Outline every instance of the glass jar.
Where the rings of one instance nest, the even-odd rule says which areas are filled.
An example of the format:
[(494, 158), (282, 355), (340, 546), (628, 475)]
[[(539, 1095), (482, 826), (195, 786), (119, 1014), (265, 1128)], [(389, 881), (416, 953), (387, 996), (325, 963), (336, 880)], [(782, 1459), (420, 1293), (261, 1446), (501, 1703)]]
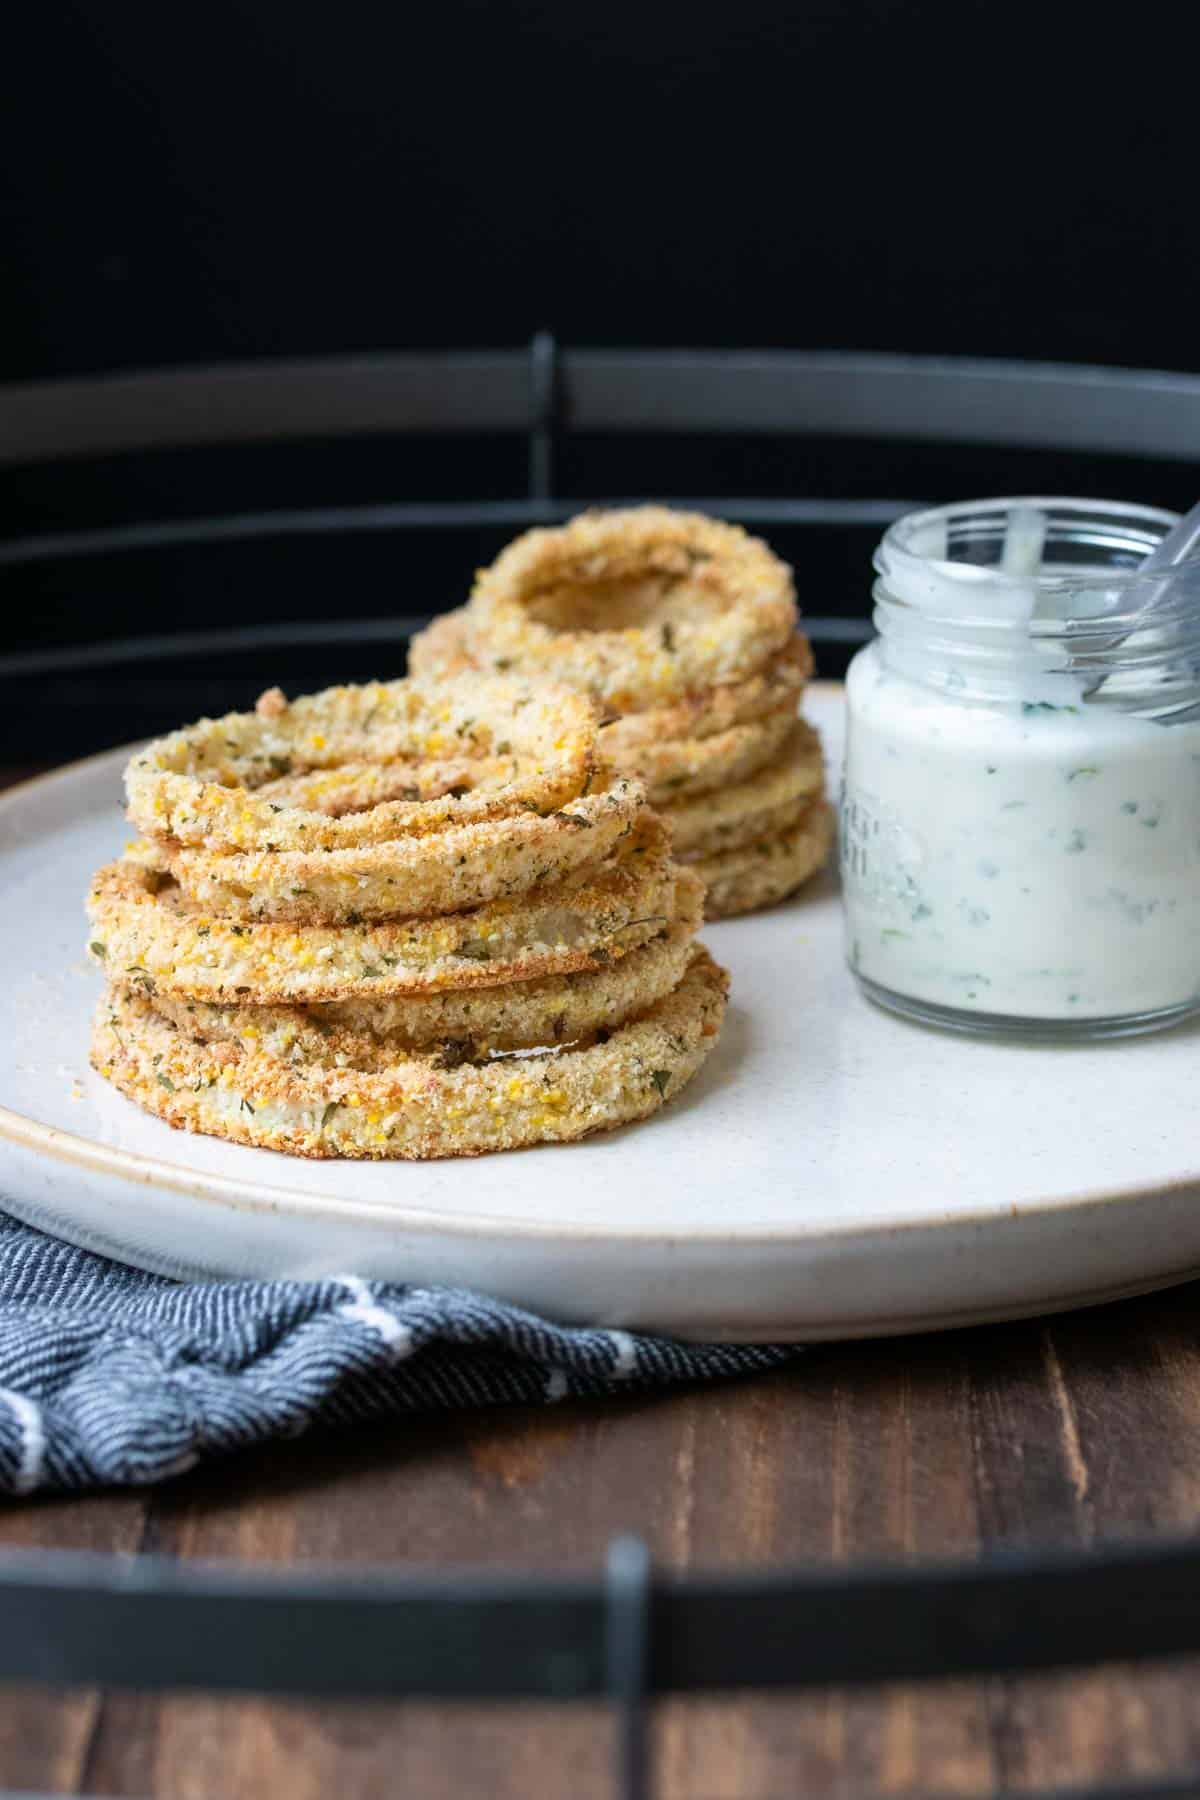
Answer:
[(889, 529), (875, 555), (876, 640), (855, 658), (847, 678), (847, 746), (842, 813), (842, 862), (849, 962), (870, 999), (923, 1022), (979, 1032), (1059, 1038), (1113, 1036), (1168, 1026), (1200, 1008), (1200, 556), (1162, 575), (1140, 576), (1139, 565), (1175, 522), (1175, 515), (1146, 507), (1083, 500), (1033, 499), (965, 503), (906, 516)]

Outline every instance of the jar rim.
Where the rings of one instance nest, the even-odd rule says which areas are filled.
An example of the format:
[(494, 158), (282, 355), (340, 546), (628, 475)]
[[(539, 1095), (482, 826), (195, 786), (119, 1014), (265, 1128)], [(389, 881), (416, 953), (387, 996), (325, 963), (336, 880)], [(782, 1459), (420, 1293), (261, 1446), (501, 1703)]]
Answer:
[[(1077, 639), (1094, 635), (1102, 622), (1106, 632), (1129, 634), (1147, 624), (1152, 604), (1154, 626), (1200, 644), (1200, 548), (1167, 568), (1142, 574), (1142, 564), (1177, 522), (1179, 513), (1126, 500), (1092, 500), (1056, 495), (1017, 495), (1000, 499), (962, 500), (909, 513), (891, 523), (874, 552), (877, 600), (936, 626), (1010, 635), (1017, 630), (1027, 639)], [(1001, 567), (1008, 528), (1017, 512), (1040, 513), (1045, 521), (1045, 548), (1060, 552), (1061, 566), (1052, 557), (1030, 574)]]
[[(876, 549), (875, 620), (888, 662), (930, 685), (955, 688), (963, 698), (1010, 698), (1034, 683), (1049, 684), (1043, 697), (1051, 701), (1069, 681), (1079, 700), (1099, 696), (1104, 704), (1158, 718), (1193, 716), (1200, 707), (1200, 553), (1142, 576), (1141, 565), (1177, 520), (1168, 510), (1138, 504), (1049, 497), (965, 501), (904, 515), (891, 526)], [(1011, 523), (1021, 509), (1043, 513), (1044, 536), (1034, 521), (1019, 521), (1014, 542), (1037, 562), (1032, 573), (1002, 567)]]
[[(1200, 548), (1166, 572), (1141, 576), (1140, 564), (1177, 522), (1180, 515), (1163, 508), (1136, 503), (1074, 497), (1035, 495), (966, 500), (906, 513), (890, 525), (875, 550), (873, 565), (885, 582), (891, 573), (916, 573), (935, 565), (946, 579), (967, 578), (982, 600), (989, 589), (1000, 595), (1031, 591), (1067, 598), (1073, 593), (1102, 588), (1129, 595), (1132, 612), (1138, 609), (1139, 583), (1157, 588), (1200, 566)], [(1085, 537), (1089, 529), (1106, 534), (1113, 554), (1139, 559), (1131, 565), (1098, 561), (1093, 568), (1054, 570), (1053, 563), (1028, 576), (1006, 571), (999, 564), (931, 553), (940, 535), (945, 543), (955, 526), (976, 526), (1002, 549), (1007, 523), (1018, 510), (1038, 511), (1047, 519), (1047, 541), (1062, 544)]]

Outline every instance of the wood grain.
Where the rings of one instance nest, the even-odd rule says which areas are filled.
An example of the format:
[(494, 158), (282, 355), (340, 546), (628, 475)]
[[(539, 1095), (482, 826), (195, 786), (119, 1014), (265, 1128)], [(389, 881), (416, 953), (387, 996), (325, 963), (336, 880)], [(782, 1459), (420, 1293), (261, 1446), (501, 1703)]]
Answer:
[[(93, 1691), (62, 1693), (0, 1689), (0, 1788), (73, 1792), (85, 1785), (92, 1745), (103, 1713), (99, 1696)], [(111, 1553), (134, 1553), (144, 1547), (148, 1506), (143, 1494), (23, 1504), (0, 1510), (0, 1544), (26, 1550), (57, 1548)]]
[[(821, 1347), (787, 1370), (740, 1386), (602, 1403), (440, 1416), (386, 1426), (358, 1440), (325, 1437), (269, 1448), (185, 1478), (148, 1496), (11, 1507), (0, 1521), (3, 1541), (156, 1549), (172, 1555), (311, 1565), (333, 1561), (512, 1566), (534, 1570), (595, 1568), (616, 1531), (642, 1532), (662, 1565), (678, 1568), (965, 1554), (1001, 1544), (1097, 1542), (1130, 1534), (1193, 1528), (1200, 1508), (1200, 1366), (1195, 1333), (1195, 1288), (1064, 1319), (892, 1343)], [(655, 1727), (659, 1792), (668, 1800), (805, 1793), (981, 1794), (1003, 1787), (1162, 1773), (1200, 1757), (1200, 1703), (1193, 1669), (764, 1700), (745, 1695), (662, 1706)], [(7, 1783), (162, 1796), (379, 1793), (607, 1796), (610, 1731), (603, 1709), (306, 1706), (130, 1696), (8, 1699), (0, 1739), (0, 1772)]]
[[(1200, 1514), (1200, 1292), (1195, 1287), (1060, 1319), (894, 1342), (820, 1347), (786, 1370), (740, 1385), (597, 1403), (433, 1416), (381, 1426), (357, 1438), (308, 1437), (209, 1467), (150, 1494), (11, 1505), (0, 1514), (0, 1542), (300, 1565), (356, 1561), (594, 1571), (614, 1533), (640, 1532), (661, 1567), (688, 1569), (975, 1554), (1003, 1544), (1097, 1544), (1131, 1535), (1195, 1530)], [(0, 1785), (186, 1800), (351, 1794), (600, 1800), (611, 1793), (610, 1727), (604, 1708), (323, 1707), (144, 1696), (5, 1694), (0, 1701)], [(776, 1800), (781, 1795), (982, 1794), (1001, 1788), (1157, 1775), (1200, 1761), (1200, 1683), (1192, 1667), (764, 1700), (747, 1694), (661, 1706), (654, 1730), (658, 1793), (669, 1800)]]

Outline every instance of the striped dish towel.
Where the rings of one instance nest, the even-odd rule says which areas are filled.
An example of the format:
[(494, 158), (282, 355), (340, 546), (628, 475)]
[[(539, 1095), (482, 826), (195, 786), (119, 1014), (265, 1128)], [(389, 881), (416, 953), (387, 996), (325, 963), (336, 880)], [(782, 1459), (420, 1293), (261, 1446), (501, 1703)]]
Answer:
[(791, 1347), (695, 1345), (620, 1331), (562, 1328), (511, 1305), (459, 1290), (370, 1282), (348, 1275), (316, 1281), (176, 1282), (132, 1269), (61, 1242), (0, 1214), (0, 1494), (153, 1483), (240, 1448), (320, 1426), (354, 1426), (386, 1414), (483, 1404), (552, 1402), (571, 1396), (606, 1396), (637, 1386), (722, 1379), (775, 1367), (796, 1353)]

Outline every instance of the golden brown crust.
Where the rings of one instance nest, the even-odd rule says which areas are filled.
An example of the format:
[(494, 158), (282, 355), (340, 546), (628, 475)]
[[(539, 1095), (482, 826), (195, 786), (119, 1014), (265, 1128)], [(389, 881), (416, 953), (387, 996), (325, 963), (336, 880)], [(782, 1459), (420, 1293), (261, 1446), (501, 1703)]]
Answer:
[(168, 871), (192, 900), (213, 915), (245, 922), (340, 923), (400, 916), (427, 916), (463, 910), (563, 879), (604, 859), (645, 813), (645, 789), (630, 777), (601, 774), (592, 790), (546, 816), (527, 810), (502, 820), (478, 820), (420, 837), (326, 851), (213, 852), (158, 839), (135, 854)]
[(790, 571), (761, 541), (725, 522), (654, 506), (582, 514), (561, 528), (533, 530), (514, 541), (479, 575), (464, 618), (468, 654), (480, 668), (515, 671), (530, 679), (552, 678), (592, 694), (620, 713), (656, 707), (716, 685), (747, 679), (788, 642), (795, 628), (796, 606)]
[[(263, 692), (254, 711), (201, 721), (137, 753), (125, 771), (131, 818), (145, 836), (92, 879), (89, 952), (108, 978), (91, 1045), (94, 1065), (127, 1096), (171, 1125), (307, 1157), (412, 1158), (464, 1155), (581, 1137), (655, 1112), (702, 1064), (719, 1032), (728, 980), (694, 939), (705, 903), (703, 880), (673, 859), (668, 826), (648, 807), (644, 781), (613, 766), (626, 758), (653, 766), (659, 792), (692, 796), (770, 762), (787, 736), (805, 663), (788, 639), (794, 614), (789, 572), (760, 544), (717, 522), (641, 509), (520, 540), (479, 585), (479, 611), (497, 604), (500, 635), (515, 624), (531, 674), (516, 680), (477, 675), (444, 632), (428, 634), (432, 679), (340, 688), (290, 702), (278, 687)], [(547, 560), (583, 592), (584, 613), (639, 590), (643, 621), (590, 635), (610, 645), (600, 662), (630, 672), (651, 640), (669, 661), (642, 689), (642, 705), (665, 693), (685, 701), (675, 716), (706, 725), (669, 741), (651, 730), (636, 758), (617, 733), (613, 760), (599, 754), (597, 699), (549, 683), (538, 646), (565, 635), (541, 616), (570, 597), (519, 581)], [(741, 697), (695, 703), (686, 686), (700, 667)], [(589, 634), (576, 619), (565, 630), (579, 648)]]
[(796, 803), (805, 804), (822, 790), (824, 766), (819, 736), (805, 720), (794, 720), (778, 758), (746, 780), (722, 790), (662, 807), (660, 812), (670, 828), (675, 852), (686, 859), (734, 848), (767, 836), (771, 830), (796, 817)]
[(257, 1048), (193, 1042), (139, 996), (111, 989), (100, 1006), (93, 1032), (91, 1059), (99, 1072), (139, 1105), (177, 1127), (302, 1156), (413, 1159), (477, 1154), (538, 1143), (569, 1141), (653, 1114), (689, 1080), (716, 1043), (725, 1004), (728, 979), (702, 948), (696, 946), (679, 987), (601, 1042), (546, 1055), (447, 1069), (426, 1055), (403, 1058), (384, 1070), (298, 1068)]
[[(149, 744), (131, 759), (125, 775), (130, 820), (146, 834), (212, 850), (319, 850), (379, 844), (479, 821), (504, 818), (528, 806), (547, 813), (571, 800), (585, 787), (594, 762), (597, 710), (584, 696), (542, 683), (536, 691), (519, 683), (474, 677), (426, 685), (407, 681), (332, 688), (287, 706), (205, 720)], [(360, 763), (403, 765), (395, 784), (408, 798), (383, 798), (359, 811), (345, 811), (338, 766)], [(305, 777), (304, 805), (271, 796), (270, 782), (296, 775)], [(331, 811), (318, 806), (323, 781), (328, 788)]]
[[(222, 1042), (255, 1047), (292, 1064), (381, 1069), (411, 1051), (437, 1049), (462, 1061), (501, 1052), (570, 1044), (616, 1027), (673, 991), (684, 973), (703, 909), (704, 887), (698, 876), (680, 870), (677, 889), (678, 912), (665, 929), (647, 943), (606, 966), (574, 974), (484, 988), (309, 1006), (234, 1006), (174, 998), (157, 991), (151, 998), (152, 1008), (184, 1034), (212, 1045)], [(138, 998), (140, 989), (117, 980), (112, 986)]]
[(788, 830), (745, 847), (694, 860), (689, 866), (706, 882), (705, 918), (714, 921), (771, 906), (794, 892), (826, 863), (835, 835), (835, 814), (825, 801), (813, 802), (798, 822)]
[(628, 748), (606, 744), (606, 753), (614, 765), (631, 778), (644, 779), (650, 804), (660, 806), (703, 795), (747, 780), (779, 754), (790, 738), (796, 716), (794, 704), (790, 700), (771, 714), (705, 737), (638, 744)]
[(610, 742), (626, 748), (667, 739), (706, 737), (761, 718), (789, 702), (794, 708), (814, 670), (810, 643), (802, 633), (793, 632), (787, 643), (754, 673), (742, 680), (715, 685), (687, 695), (669, 706), (625, 713), (601, 723), (601, 751), (607, 755)]
[(442, 918), (412, 918), (354, 925), (241, 924), (218, 919), (197, 907), (172, 883), (128, 857), (105, 867), (94, 878), (87, 908), (92, 926), (89, 950), (113, 978), (133, 979), (175, 996), (250, 1004), (308, 1003), (496, 985), (600, 966), (654, 937), (674, 913), (677, 866), (671, 861), (666, 830), (655, 814), (646, 813), (609, 858), (555, 885)]
[[(794, 632), (781, 649), (766, 660), (760, 670), (741, 681), (706, 687), (665, 706), (609, 715), (601, 724), (600, 749), (611, 760), (617, 755), (622, 767), (635, 767), (627, 758), (637, 746), (654, 745), (669, 741), (707, 737), (753, 721), (799, 699), (814, 670), (811, 646), (802, 632)], [(412, 640), (409, 653), (410, 671), (424, 680), (466, 673), (475, 667), (467, 646), (466, 606), (440, 616)]]
[(408, 653), (408, 670), (410, 677), (423, 681), (451, 678), (476, 671), (476, 666), (467, 644), (466, 619), (467, 608), (462, 606), (435, 617), (430, 624), (411, 638)]

